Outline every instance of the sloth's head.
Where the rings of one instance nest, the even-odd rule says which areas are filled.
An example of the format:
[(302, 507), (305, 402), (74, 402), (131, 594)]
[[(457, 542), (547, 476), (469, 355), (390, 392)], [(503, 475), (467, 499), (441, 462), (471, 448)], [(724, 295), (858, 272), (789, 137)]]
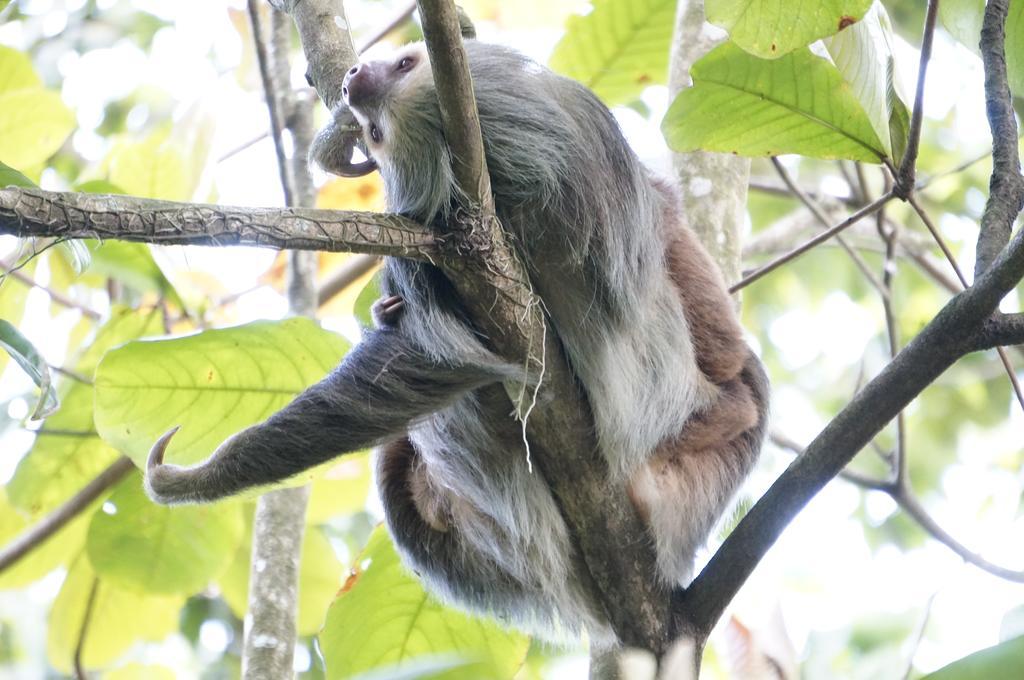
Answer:
[(378, 164), (387, 163), (394, 153), (404, 151), (403, 147), (417, 131), (409, 128), (412, 119), (421, 118), (437, 109), (431, 70), (424, 43), (414, 43), (401, 48), (387, 58), (364, 62), (352, 67), (344, 78), (342, 92), (343, 99), (361, 127), (367, 151)]
[[(361, 63), (351, 68), (344, 78), (342, 91), (343, 103), (334, 110), (332, 121), (318, 134), (311, 151), (312, 158), (327, 171), (344, 176), (361, 176), (379, 168), (385, 182), (389, 209), (427, 221), (445, 212), (451, 201), (453, 186), (448, 148), (444, 141), (439, 108), (426, 48), (423, 43), (413, 43), (400, 48), (387, 57)], [(366, 162), (353, 162), (350, 157), (357, 142), (366, 155)]]

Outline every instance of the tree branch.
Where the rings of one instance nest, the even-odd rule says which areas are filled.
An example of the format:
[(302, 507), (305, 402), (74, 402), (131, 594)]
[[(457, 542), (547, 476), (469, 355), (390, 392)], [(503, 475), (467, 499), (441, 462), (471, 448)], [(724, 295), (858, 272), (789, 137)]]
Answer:
[(920, 55), (918, 78), (914, 104), (910, 124), (906, 149), (900, 166), (896, 174), (894, 191), (898, 197), (905, 199), (912, 193), (915, 187), (916, 164), (918, 156), (923, 116), (923, 103), (927, 68), (930, 58), (939, 0), (929, 0), (925, 18)]
[(9, 187), (0, 189), (0, 233), (23, 237), (52, 237), (60, 239), (115, 239), (165, 245), (241, 245), (300, 250), (317, 250), (388, 255), (431, 261), (443, 257), (441, 239), (424, 227), (399, 215), (352, 211), (336, 211), (301, 208), (250, 208), (174, 202), (115, 195), (75, 194)]
[(862, 219), (878, 211), (896, 196), (891, 192), (882, 196), (836, 225), (814, 237), (780, 257), (746, 275), (739, 281), (729, 288), (729, 293), (735, 293), (750, 284), (840, 233)]
[(986, 5), (979, 45), (985, 70), (985, 82), (986, 110), (993, 141), (993, 169), (990, 179), (990, 193), (982, 218), (976, 253), (976, 276), (990, 265), (1009, 240), (1013, 223), (1024, 205), (1024, 180), (1021, 176), (1018, 146), (1018, 132), (1007, 77), (1005, 49), (1005, 26), (1010, 0), (990, 0)]
[[(896, 480), (879, 480), (868, 477), (854, 471), (844, 469), (838, 474), (839, 478), (867, 491), (878, 491), (886, 494), (930, 536), (947, 547), (967, 562), (995, 576), (1015, 582), (1024, 582), (1024, 571), (1009, 569), (993, 563), (971, 551), (953, 537), (928, 514), (910, 488), (909, 483)], [(804, 454), (804, 449), (784, 435), (772, 433), (771, 441), (781, 448), (787, 449), (799, 456)]]
[(0, 268), (5, 276), (8, 275), (26, 285), (38, 288), (47, 294), (53, 302), (66, 308), (76, 310), (92, 320), (98, 320), (103, 317), (99, 312), (83, 304), (78, 302), (51, 288), (40, 284), (32, 277), (23, 272), (13, 268), (14, 264), (4, 260), (0, 260)]
[(379, 261), (377, 257), (366, 255), (357, 255), (347, 260), (334, 271), (330, 275), (319, 287), (317, 293), (317, 303), (320, 307), (346, 289), (362, 276), (375, 268)]
[[(774, 155), (770, 160), (780, 177), (793, 195), (808, 208), (823, 227), (827, 228), (831, 225), (829, 218), (818, 204), (802, 191), (793, 179), (788, 171)], [(887, 290), (870, 269), (865, 261), (847, 241), (840, 234), (836, 234), (835, 239), (851, 259), (858, 269), (884, 300), (888, 300), (889, 295)]]
[(343, 80), (349, 68), (358, 61), (357, 54), (353, 45), (342, 0), (268, 0), (274, 8), (291, 16), (297, 27), (308, 65), (306, 76), (309, 83), (314, 86), (326, 107), (331, 111), (341, 101)]
[(1024, 313), (1016, 313), (1014, 314), (998, 314), (986, 321), (980, 330), (975, 336), (972, 350), (977, 351), (995, 348), (1001, 346), (1024, 345)]
[[(459, 16), (450, 0), (422, 0), (418, 2), (448, 141), (455, 159), (455, 172), (459, 186), (469, 200), (470, 218), (460, 231), (474, 257), (448, 260), (444, 266), (474, 321), (499, 354), (524, 364), (540, 382), (535, 392), (519, 383), (505, 386), (526, 429), (529, 451), (551, 488), (583, 561), (575, 566), (584, 584), (602, 604), (615, 632), (625, 644), (659, 652), (664, 646), (669, 594), (649, 576), (656, 571), (653, 549), (643, 537), (646, 531), (623, 485), (612, 481), (595, 439), (590, 411), (533, 294), (526, 273), (492, 212), (490, 188), (469, 71), (461, 41)], [(617, 553), (609, 556), (607, 536), (622, 537)]]
[[(298, 604), (298, 581), (309, 486), (272, 490), (258, 499), (253, 521), (253, 539), (243, 657), (243, 677), (247, 680), (273, 680), (292, 676)], [(249, 0), (249, 9), (267, 104), (270, 111), (271, 129), (278, 155), (278, 164), (286, 201), (289, 206), (312, 206), (315, 194), (313, 184), (306, 162), (313, 133), (311, 106), (300, 106), (288, 84), (289, 69), (287, 55), (290, 23), (286, 15), (271, 9), (271, 33), (269, 41), (262, 30), (257, 0)], [(317, 296), (314, 284), (318, 253), (292, 251), (289, 255), (287, 293), (290, 313), (311, 317), (315, 315)], [(294, 152), (290, 158), (284, 153), (283, 132), (287, 128), (294, 141)]]
[[(953, 297), (924, 329), (831, 421), (748, 512), (685, 593), (682, 605), (687, 629), (705, 637), (751, 572), (796, 514), (831, 479), (905, 406), (959, 358), (971, 350), (984, 324), (995, 311), (1003, 297), (1024, 278), (1024, 230), (1020, 230), (969, 288)], [(982, 221), (994, 219), (990, 212), (1000, 214), (1015, 199), (1016, 188), (1012, 183), (994, 182)], [(986, 96), (1007, 92), (1005, 68), (990, 72), (990, 60), (986, 60)], [(983, 34), (983, 54), (994, 48), (984, 43), (1002, 37), (990, 31)], [(994, 4), (1001, 4), (1005, 21), (1006, 0), (992, 0), (985, 11), (987, 20)], [(993, 129), (994, 145), (1008, 142), (998, 138), (1001, 133)], [(1015, 127), (1009, 139), (1016, 145)], [(1015, 166), (1010, 172), (1020, 175)]]
[(74, 519), (99, 497), (120, 481), (130, 472), (136, 468), (129, 458), (122, 456), (87, 484), (76, 494), (1, 550), (0, 551), (0, 573), (13, 565)]

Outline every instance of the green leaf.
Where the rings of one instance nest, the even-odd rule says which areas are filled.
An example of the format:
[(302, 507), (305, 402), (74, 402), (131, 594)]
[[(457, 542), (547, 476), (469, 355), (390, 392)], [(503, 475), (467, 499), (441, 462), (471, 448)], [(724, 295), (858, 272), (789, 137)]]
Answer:
[(19, 171), (1, 162), (0, 163), (0, 187), (15, 186), (26, 188), (38, 188), (35, 183)]
[(522, 664), (528, 648), (528, 637), (502, 629), (495, 623), (447, 608), (427, 594), (419, 583), (403, 567), (386, 531), (378, 526), (358, 561), (359, 567), (330, 608), (320, 640), (327, 667), (327, 677), (333, 680), (352, 678), (386, 667), (391, 672), (387, 677), (412, 665), (437, 663), (456, 665), (445, 672), (431, 673), (428, 677), (451, 679), (512, 678)]
[[(887, 155), (898, 162), (906, 145), (906, 137), (909, 131), (909, 114), (907, 107), (897, 91), (895, 79), (895, 57), (891, 23), (883, 5), (875, 3), (860, 22), (824, 41), (827, 49), (841, 75), (850, 86), (855, 98), (865, 112)], [(898, 153), (892, 153), (894, 145)]]
[(148, 664), (134, 663), (130, 663), (103, 674), (103, 680), (175, 680), (176, 676), (174, 671), (170, 667)]
[[(85, 534), (90, 517), (88, 510), (51, 536), (14, 564), (0, 573), (0, 590), (19, 589), (38, 580), (80, 552), (85, 539)], [(10, 504), (4, 491), (0, 487), (0, 546), (6, 546), (32, 526), (31, 522)]]
[(40, 389), (40, 395), (38, 403), (30, 416), (31, 421), (41, 419), (55, 412), (59, 406), (59, 400), (52, 379), (47, 362), (38, 352), (32, 343), (20, 333), (16, 327), (4, 319), (0, 319), (0, 346), (22, 369)]
[[(984, 0), (943, 0), (939, 5), (939, 18), (950, 34), (980, 57), (980, 40), (985, 4)], [(1018, 97), (1024, 95), (1024, 2), (1011, 0), (1006, 21), (1006, 35), (1005, 50), (1009, 85), (1013, 94)]]
[(243, 531), (241, 508), (237, 503), (226, 503), (169, 507), (155, 504), (145, 495), (140, 474), (133, 474), (118, 485), (100, 512), (95, 513), (89, 528), (86, 545), (91, 565), (104, 581), (127, 589), (152, 593), (189, 595), (200, 591), (221, 574), (235, 553)]
[(365, 509), (366, 503), (372, 484), (372, 476), (369, 455), (365, 453), (347, 455), (332, 462), (313, 481), (306, 516), (307, 523), (313, 525), (323, 523), (339, 515), (348, 515)]
[(75, 115), (64, 105), (59, 94), (39, 88), (14, 90), (0, 94), (0, 160), (14, 167), (30, 168), (42, 164), (59, 149), (75, 126)]
[[(341, 584), (342, 567), (329, 541), (321, 529), (314, 527), (308, 527), (303, 541), (300, 562), (297, 631), (300, 636), (314, 635), (321, 629), (328, 609)], [(231, 564), (218, 580), (222, 596), (237, 617), (243, 620), (248, 608), (248, 591), (251, 562), (251, 511), (246, 522), (245, 536), (240, 544)]]
[(167, 131), (157, 131), (139, 143), (122, 142), (112, 150), (107, 160), (109, 167), (109, 180), (130, 195), (142, 197), (184, 201), (190, 200), (196, 184), (190, 176), (183, 152), (169, 141)]
[(148, 244), (110, 240), (102, 242), (87, 240), (83, 242), (89, 250), (91, 258), (90, 271), (119, 280), (127, 286), (139, 292), (153, 292), (164, 296), (180, 308), (184, 307), (183, 303), (172, 285), (158, 265)]
[(834, 65), (806, 49), (798, 50), (776, 60), (759, 59), (726, 42), (695, 63), (691, 70), (694, 86), (681, 92), (670, 107), (662, 124), (662, 130), (671, 148), (681, 152), (699, 149), (755, 156), (795, 153), (823, 159), (843, 158), (877, 163), (886, 153), (868, 118)]
[(374, 323), (372, 317), (371, 309), (374, 302), (381, 297), (380, 286), (380, 275), (378, 271), (363, 288), (356, 299), (354, 306), (354, 314), (357, 320), (366, 327), (373, 327)]
[(341, 337), (323, 330), (309, 319), (290, 319), (279, 322), (259, 322), (228, 329), (207, 331), (185, 338), (131, 343), (106, 355), (96, 372), (96, 426), (103, 439), (142, 466), (154, 441), (175, 425), (182, 428), (169, 447), (167, 458), (171, 463), (190, 464), (206, 458), (227, 437), (248, 426), (260, 422), (284, 406), (309, 385), (323, 377), (347, 351), (347, 344)]
[(0, 45), (0, 94), (17, 90), (39, 88), (43, 85), (32, 65), (28, 55), (9, 47)]
[(584, 16), (569, 17), (565, 35), (556, 47), (549, 61), (550, 68), (588, 86), (609, 106), (626, 103), (639, 96), (645, 87), (666, 82), (670, 42), (674, 25), (676, 0), (593, 0), (593, 10)]
[[(7, 488), (11, 502), (19, 509), (33, 516), (49, 511), (67, 499), (114, 461), (119, 454), (98, 437), (93, 424), (93, 389), (90, 385), (74, 382), (62, 393), (61, 408), (45, 421), (30, 452), (20, 461)], [(76, 372), (87, 377), (91, 376), (98, 360), (109, 348), (131, 339), (161, 331), (161, 320), (158, 312), (140, 313), (131, 310), (115, 309), (109, 322), (99, 330), (95, 338), (73, 367)]]
[(72, 565), (50, 612), (46, 645), (49, 662), (61, 673), (70, 674), (75, 651), (80, 635), (88, 603), (92, 598), (92, 609), (82, 654), (83, 665), (87, 668), (96, 668), (108, 665), (120, 656), (137, 640), (159, 641), (177, 629), (179, 611), (184, 603), (183, 597), (159, 597), (135, 593), (118, 588), (102, 580), (98, 579), (83, 553)]
[[(23, 317), (26, 303), (31, 286), (10, 276), (6, 276), (6, 272), (0, 270), (0, 318), (14, 324), (20, 323)], [(30, 275), (34, 272), (37, 259), (33, 258), (18, 270), (22, 273)], [(9, 359), (9, 354), (0, 351), (0, 373), (1, 375)]]
[(728, 31), (731, 40), (748, 52), (762, 58), (776, 58), (820, 39), (834, 34), (861, 19), (872, 4), (872, 0), (817, 0), (813, 2), (790, 3), (785, 0), (707, 0), (705, 8), (708, 21)]
[(1011, 639), (958, 660), (933, 673), (924, 676), (921, 680), (975, 680), (981, 678), (1010, 678), (1019, 676), (1024, 655), (1024, 636)]

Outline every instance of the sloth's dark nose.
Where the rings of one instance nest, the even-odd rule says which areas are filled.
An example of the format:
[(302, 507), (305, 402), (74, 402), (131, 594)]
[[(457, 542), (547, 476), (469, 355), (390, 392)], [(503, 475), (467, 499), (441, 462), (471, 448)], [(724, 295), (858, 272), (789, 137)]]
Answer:
[(363, 64), (358, 64), (350, 69), (343, 80), (342, 95), (349, 106), (357, 107), (366, 105), (374, 96), (375, 87), (372, 69)]

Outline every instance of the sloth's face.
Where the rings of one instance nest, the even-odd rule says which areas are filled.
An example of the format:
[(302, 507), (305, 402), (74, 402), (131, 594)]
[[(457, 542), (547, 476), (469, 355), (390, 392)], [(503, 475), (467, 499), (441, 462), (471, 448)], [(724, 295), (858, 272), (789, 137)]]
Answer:
[(432, 88), (432, 80), (426, 49), (424, 43), (415, 43), (406, 46), (395, 52), (390, 58), (365, 62), (355, 65), (345, 76), (342, 89), (343, 98), (362, 128), (367, 150), (379, 162), (387, 159), (390, 150), (394, 148), (398, 131), (396, 120), (402, 117), (400, 112), (423, 90)]

